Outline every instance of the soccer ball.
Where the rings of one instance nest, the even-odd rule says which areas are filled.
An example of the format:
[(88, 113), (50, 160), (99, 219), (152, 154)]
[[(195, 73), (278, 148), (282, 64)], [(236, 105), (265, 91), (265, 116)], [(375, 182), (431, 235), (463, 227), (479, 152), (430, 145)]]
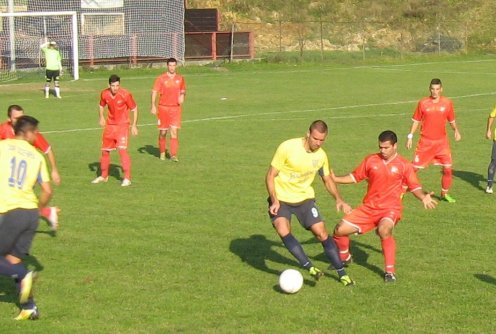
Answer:
[(285, 269), (281, 274), (279, 278), (279, 285), (282, 290), (287, 293), (292, 294), (298, 292), (301, 288), (303, 284), (303, 277), (300, 272), (294, 269)]

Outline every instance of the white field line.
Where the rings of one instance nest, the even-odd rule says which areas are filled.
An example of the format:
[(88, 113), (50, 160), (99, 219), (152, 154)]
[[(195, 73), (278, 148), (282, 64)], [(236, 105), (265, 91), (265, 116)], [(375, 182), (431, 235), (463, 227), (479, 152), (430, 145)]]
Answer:
[[(275, 74), (279, 73), (283, 74), (292, 73), (306, 73), (338, 70), (361, 69), (392, 69), (400, 67), (417, 66), (444, 64), (475, 63), (496, 62), (496, 59), (486, 59), (482, 60), (466, 60), (454, 61), (432, 62), (423, 62), (403, 64), (377, 65), (365, 65), (346, 67), (339, 67), (323, 66), (316, 69), (306, 69), (282, 70), (254, 71), (238, 72), (235, 74), (241, 74), (245, 73), (251, 75), (259, 73), (268, 73)], [(215, 76), (224, 76), (232, 73), (228, 71), (226, 72), (202, 73), (192, 73), (188, 74), (188, 77), (198, 76), (196, 77)], [(155, 79), (158, 75), (150, 75), (148, 76), (138, 76), (126, 77), (125, 80), (142, 80)], [(78, 80), (84, 82), (89, 81), (104, 81), (106, 78), (87, 78), (85, 79)], [(0, 86), (6, 87), (7, 86), (16, 86), (30, 84), (28, 83), (13, 83), (9, 84), (0, 84)], [(486, 75), (489, 73), (459, 72), (461, 74), (482, 74)], [(76, 83), (79, 81), (70, 80), (69, 83)], [(452, 73), (458, 73), (457, 71)]]
[[(364, 108), (407, 104), (414, 104), (419, 100), (406, 100), (408, 101), (403, 101), (379, 103), (375, 103), (351, 105), (310, 109), (293, 110), (269, 112), (219, 116), (187, 120), (184, 120), (183, 123), (193, 123), (215, 121), (231, 120), (241, 118), (266, 116), (288, 114), (314, 112), (336, 110), (344, 110)], [(380, 114), (354, 115), (331, 116), (326, 119), (351, 119), (375, 117), (385, 117), (404, 116), (412, 113), (388, 113), (386, 114), (382, 113)], [(101, 127), (93, 127), (91, 128), (81, 128), (61, 130), (44, 131), (43, 134), (52, 134), (78, 132), (101, 130)], [(457, 96), (450, 98), (455, 99), (471, 98), (474, 97), (496, 95), (496, 92), (489, 92), (487, 93), (481, 93)], [(140, 124), (139, 127), (143, 127), (156, 125), (156, 123)]]

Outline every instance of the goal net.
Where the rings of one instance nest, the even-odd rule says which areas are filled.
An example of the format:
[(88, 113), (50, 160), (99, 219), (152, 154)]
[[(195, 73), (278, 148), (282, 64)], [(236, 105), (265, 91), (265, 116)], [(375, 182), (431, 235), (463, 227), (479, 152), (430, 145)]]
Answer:
[(57, 42), (63, 58), (63, 67), (77, 79), (79, 66), (114, 63), (126, 63), (133, 65), (142, 62), (159, 62), (172, 57), (184, 62), (184, 0), (0, 0), (0, 82), (4, 78), (19, 76), (19, 70), (43, 68), (43, 58), (39, 48), (40, 43), (47, 40)]

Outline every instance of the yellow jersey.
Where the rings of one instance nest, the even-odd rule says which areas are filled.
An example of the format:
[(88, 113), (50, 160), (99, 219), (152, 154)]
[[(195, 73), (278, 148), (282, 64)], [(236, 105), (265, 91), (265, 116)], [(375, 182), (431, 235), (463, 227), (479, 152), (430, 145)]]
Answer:
[(316, 193), (311, 185), (317, 172), (321, 176), (326, 176), (330, 174), (329, 169), (329, 164), (327, 156), (322, 147), (313, 152), (307, 152), (304, 146), (305, 138), (294, 138), (284, 142), (278, 147), (270, 165), (279, 171), (278, 175), (275, 178), (275, 189), (277, 200), (289, 203), (299, 203), (305, 200), (314, 198)]
[(38, 199), (33, 189), (36, 183), (49, 182), (49, 176), (46, 162), (41, 153), (28, 142), (24, 140), (14, 139), (7, 139), (0, 142), (0, 213), (4, 213), (11, 210), (19, 208), (28, 209), (34, 209), (38, 207)]

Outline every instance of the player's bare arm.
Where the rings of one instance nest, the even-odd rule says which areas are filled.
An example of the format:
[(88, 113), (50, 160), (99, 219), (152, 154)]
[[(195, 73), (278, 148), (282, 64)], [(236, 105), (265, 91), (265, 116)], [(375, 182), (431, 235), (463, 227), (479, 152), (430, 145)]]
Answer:
[(106, 123), (105, 121), (104, 112), (104, 107), (100, 106), (99, 107), (99, 122), (100, 126), (104, 127)]
[(184, 103), (185, 95), (185, 93), (181, 93), (178, 98), (178, 104), (181, 105)]
[(270, 166), (267, 172), (266, 177), (266, 188), (270, 198), (271, 204), (269, 208), (269, 212), (273, 215), (277, 214), (280, 207), (280, 205), (279, 201), (276, 196), (274, 178), (279, 174), (279, 170), (278, 170), (272, 166)]
[(418, 128), (419, 122), (415, 121), (413, 121), (408, 135), (407, 136), (406, 147), (407, 149), (411, 149), (413, 145), (412, 144), (413, 140), (413, 136), (415, 132), (416, 132)]
[(356, 183), (355, 179), (350, 174), (342, 176), (336, 176), (332, 170), (331, 172), (331, 176), (334, 182), (338, 184), (347, 184)]
[(56, 162), (55, 156), (52, 149), (50, 148), (48, 152), (46, 154), (48, 160), (50, 164), (51, 170), (51, 178), (55, 185), (60, 185), (61, 181), (61, 178), (57, 167)]
[(137, 107), (130, 111), (133, 113), (133, 120), (131, 128), (131, 134), (134, 136), (138, 135), (137, 120), (138, 122), (138, 111)]
[(461, 139), (461, 135), (459, 131), (455, 121), (454, 121), (450, 123), (449, 123), (451, 127), (454, 131), (454, 135), (455, 141), (460, 141)]
[(41, 191), (39, 196), (38, 205), (40, 209), (47, 206), (52, 196), (52, 190), (49, 182), (43, 182), (39, 185), (41, 186)]
[(348, 213), (352, 210), (350, 205), (348, 204), (343, 200), (331, 175), (325, 175), (327, 176), (322, 176), (322, 181), (323, 181), (327, 191), (333, 196), (336, 202), (336, 210), (339, 211), (343, 211), (344, 213)]
[(158, 114), (157, 113), (156, 101), (157, 95), (157, 91), (153, 91), (152, 89), (151, 98), (151, 108), (150, 112), (154, 115)]
[(433, 192), (429, 193), (424, 192), (421, 188), (419, 188), (412, 191), (412, 194), (420, 200), (421, 200), (423, 204), (425, 209), (433, 209), (436, 207), (438, 203), (432, 198)]
[(492, 139), (492, 130), (491, 132), (493, 121), (494, 123), (494, 119), (493, 117), (489, 117), (487, 121), (487, 125), (486, 136), (487, 139)]

